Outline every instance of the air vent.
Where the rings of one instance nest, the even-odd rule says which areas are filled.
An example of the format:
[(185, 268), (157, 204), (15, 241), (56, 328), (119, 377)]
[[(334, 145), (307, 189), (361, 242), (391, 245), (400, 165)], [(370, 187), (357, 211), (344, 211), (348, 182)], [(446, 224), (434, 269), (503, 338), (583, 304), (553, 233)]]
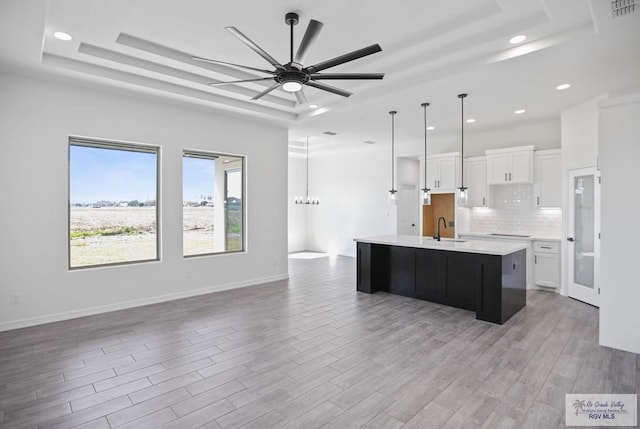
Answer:
[(619, 17), (635, 12), (636, 9), (635, 0), (612, 0), (611, 5), (612, 17)]
[(370, 140), (366, 140), (362, 143), (369, 144), (375, 144), (375, 141)]
[(323, 134), (331, 136), (333, 136), (337, 135), (337, 133), (330, 131), (327, 131), (323, 132)]

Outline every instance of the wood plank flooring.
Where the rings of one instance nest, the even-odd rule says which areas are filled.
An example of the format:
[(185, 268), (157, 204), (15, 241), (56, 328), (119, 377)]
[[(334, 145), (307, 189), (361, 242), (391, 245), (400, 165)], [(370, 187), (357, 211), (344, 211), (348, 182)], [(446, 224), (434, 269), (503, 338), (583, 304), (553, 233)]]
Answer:
[(369, 295), (355, 291), (355, 260), (343, 257), (304, 260), (290, 259), (290, 280), (12, 331), (0, 333), (0, 428), (328, 428), (564, 428), (564, 393), (637, 393), (640, 386), (640, 356), (598, 346), (598, 309), (574, 300), (543, 291), (528, 291), (528, 306), (502, 326), (475, 320), (475, 313), (384, 293)]

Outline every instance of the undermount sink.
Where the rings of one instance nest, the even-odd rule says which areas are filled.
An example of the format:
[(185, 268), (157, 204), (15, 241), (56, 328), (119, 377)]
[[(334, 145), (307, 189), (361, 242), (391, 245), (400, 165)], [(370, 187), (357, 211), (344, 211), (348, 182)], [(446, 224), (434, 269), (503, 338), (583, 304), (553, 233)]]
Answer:
[[(441, 236), (441, 242), (458, 242), (463, 243), (468, 241), (466, 240), (458, 239), (446, 238), (442, 238)], [(425, 237), (434, 241), (437, 241), (437, 239), (432, 237)]]

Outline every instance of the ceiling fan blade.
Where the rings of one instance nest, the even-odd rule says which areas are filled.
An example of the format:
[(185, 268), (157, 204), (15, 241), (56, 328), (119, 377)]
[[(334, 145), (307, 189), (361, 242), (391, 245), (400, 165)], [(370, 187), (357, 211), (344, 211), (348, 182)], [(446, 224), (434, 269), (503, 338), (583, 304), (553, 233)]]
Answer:
[(221, 85), (232, 84), (248, 82), (255, 82), (269, 80), (273, 80), (273, 78), (271, 77), (267, 77), (263, 78), (248, 79), (225, 82), (218, 82), (208, 83), (208, 85), (213, 86), (217, 86)]
[(383, 79), (385, 73), (319, 73), (315, 74), (311, 74), (310, 77), (311, 80), (342, 80), (365, 79)]
[(251, 49), (262, 57), (274, 67), (278, 69), (284, 69), (284, 67), (280, 64), (270, 55), (236, 28), (234, 27), (226, 27), (226, 29)]
[(272, 71), (241, 65), (227, 62), (215, 60), (201, 57), (193, 56), (192, 59), (196, 61), (206, 62), (209, 63), (226, 65), (240, 68), (258, 72), (270, 74), (274, 74), (274, 72)]
[(257, 100), (264, 96), (265, 95), (279, 87), (281, 85), (278, 83), (274, 83), (274, 84), (265, 90), (253, 97), (251, 100)]
[(312, 19), (309, 23), (306, 30), (304, 35), (301, 41), (297, 52), (293, 61), (298, 64), (302, 64), (306, 61), (306, 57), (316, 41), (324, 24), (321, 22)]
[(313, 87), (333, 93), (344, 97), (348, 97), (352, 95), (353, 93), (334, 87), (326, 84), (310, 80), (310, 81), (306, 82), (306, 85)]
[(306, 97), (302, 89), (294, 93), (297, 99), (299, 105), (300, 104), (307, 104), (308, 102)]
[(322, 70), (342, 64), (351, 61), (376, 53), (382, 51), (381, 47), (377, 43), (364, 48), (345, 54), (323, 62), (313, 65), (304, 69), (306, 72), (312, 74)]

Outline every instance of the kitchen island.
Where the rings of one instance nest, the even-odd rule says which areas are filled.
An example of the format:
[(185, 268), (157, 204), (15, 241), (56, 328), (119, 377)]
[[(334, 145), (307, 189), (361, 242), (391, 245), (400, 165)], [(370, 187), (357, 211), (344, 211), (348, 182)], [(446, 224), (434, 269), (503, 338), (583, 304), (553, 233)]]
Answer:
[(476, 240), (471, 241), (442, 239), (438, 241), (429, 237), (394, 235), (353, 239), (357, 244), (357, 291), (368, 293), (383, 291), (474, 311), (477, 319), (502, 324), (526, 305), (526, 245), (522, 243), (499, 242)]

